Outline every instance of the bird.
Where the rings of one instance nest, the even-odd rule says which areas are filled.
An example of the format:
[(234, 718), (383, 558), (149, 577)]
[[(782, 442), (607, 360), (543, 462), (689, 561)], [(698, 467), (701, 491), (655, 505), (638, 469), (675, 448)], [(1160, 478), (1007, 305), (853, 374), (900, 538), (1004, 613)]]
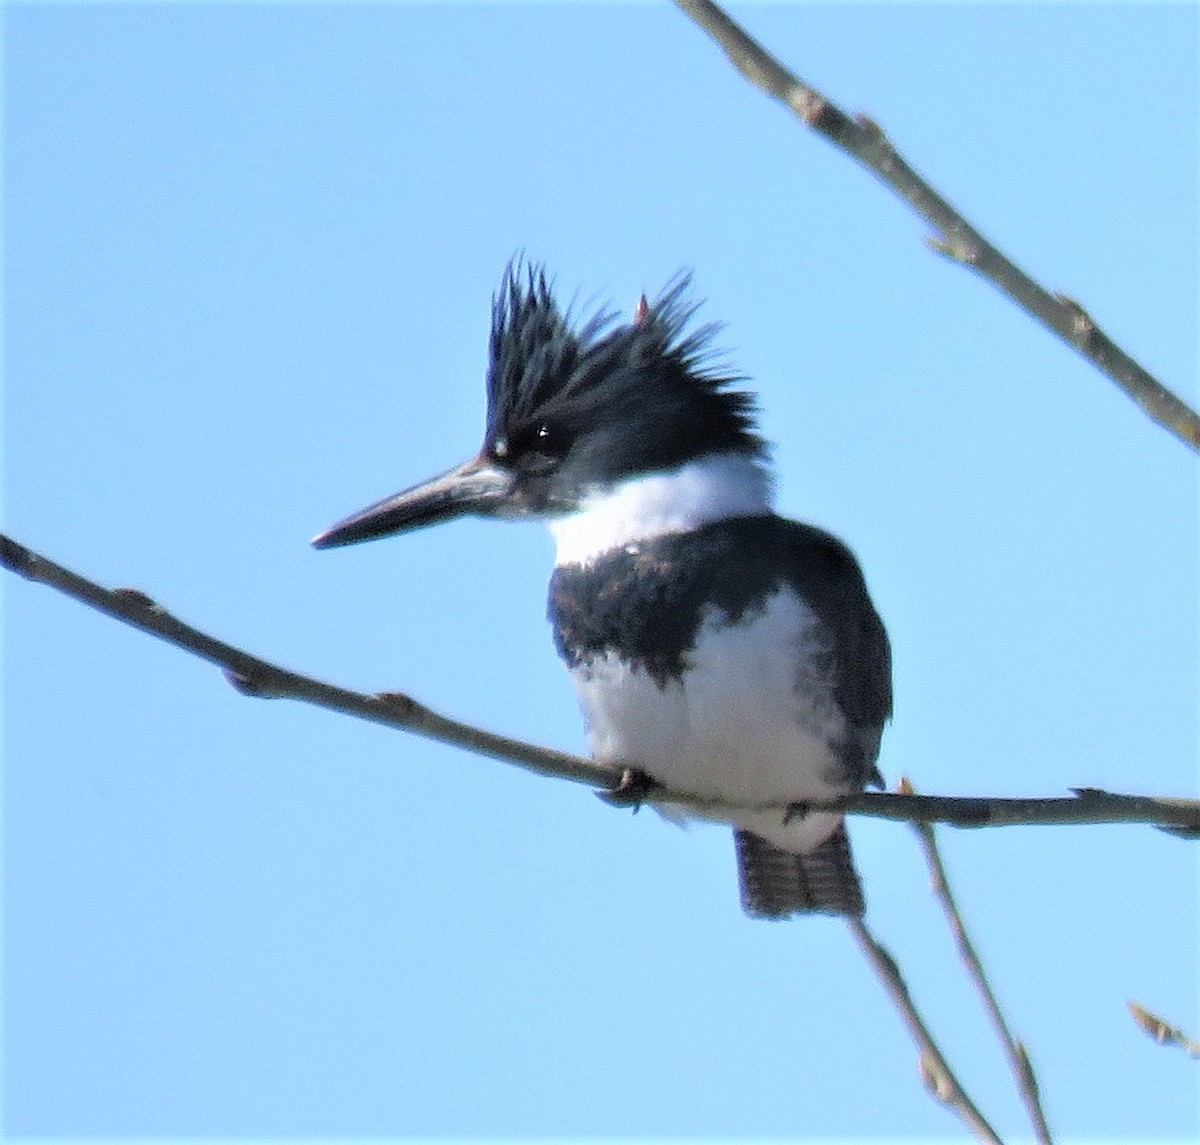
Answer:
[(592, 756), (625, 776), (666, 790), (657, 808), (674, 819), (711, 818), (733, 826), (742, 908), (752, 918), (778, 919), (814, 913), (862, 917), (866, 903), (842, 816), (828, 803), (882, 781), (877, 766), (883, 728), (892, 713), (891, 649), (855, 556), (843, 542), (820, 528), (775, 514), (770, 448), (756, 428), (757, 400), (714, 347), (719, 326), (696, 325), (690, 273), (676, 274), (651, 304), (643, 294), (627, 323), (606, 308), (581, 318), (559, 302), (545, 267), (518, 257), (510, 261), (492, 298), (484, 441), (476, 457), (343, 519), (311, 541), (320, 550), (361, 542), (467, 516), (545, 521), (556, 545), (547, 609), (555, 645), (579, 700)]

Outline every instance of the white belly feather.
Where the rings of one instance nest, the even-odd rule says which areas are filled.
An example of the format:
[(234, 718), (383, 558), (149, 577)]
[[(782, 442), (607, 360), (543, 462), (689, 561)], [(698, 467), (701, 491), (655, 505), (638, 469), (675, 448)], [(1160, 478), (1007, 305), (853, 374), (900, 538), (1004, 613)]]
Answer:
[[(844, 722), (829, 695), (827, 648), (820, 642), (816, 617), (790, 590), (772, 595), (757, 616), (744, 615), (742, 624), (727, 626), (718, 612), (703, 621), (682, 680), (669, 680), (664, 687), (611, 652), (572, 669), (571, 676), (586, 719), (591, 750), (599, 760), (639, 767), (671, 789), (736, 804), (781, 804), (834, 798), (851, 790), (829, 745), (844, 732)], [(785, 826), (779, 812), (748, 812), (736, 815), (736, 823), (785, 848), (804, 852), (816, 846), (834, 830), (841, 817), (823, 813), (794, 818)]]

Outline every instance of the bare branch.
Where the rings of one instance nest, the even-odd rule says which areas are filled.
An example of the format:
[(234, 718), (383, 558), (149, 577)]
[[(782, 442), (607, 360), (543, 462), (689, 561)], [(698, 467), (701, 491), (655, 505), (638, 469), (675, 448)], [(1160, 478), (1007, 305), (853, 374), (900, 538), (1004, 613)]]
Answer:
[(928, 241), (933, 248), (977, 272), (1110, 377), (1151, 418), (1194, 449), (1200, 450), (1200, 416), (1111, 340), (1079, 304), (1067, 296), (1046, 290), (1001, 253), (907, 163), (876, 123), (864, 116), (850, 116), (786, 68), (711, 0), (674, 0), (726, 53), (735, 67), (752, 83), (790, 108), (803, 122), (869, 169), (936, 230)]
[(1169, 1025), (1161, 1018), (1145, 1009), (1135, 1002), (1127, 1000), (1127, 1005), (1133, 1019), (1147, 1034), (1160, 1044), (1177, 1046), (1185, 1051), (1190, 1057), (1200, 1059), (1200, 1043), (1187, 1036), (1180, 1028)]
[(896, 962), (889, 953), (874, 937), (861, 919), (849, 917), (847, 924), (876, 975), (880, 980), (919, 1050), (918, 1067), (922, 1080), (933, 1097), (949, 1107), (970, 1129), (977, 1139), (999, 1145), (999, 1138), (959, 1083), (916, 1008)]
[(601, 787), (616, 786), (619, 775), (588, 760), (482, 730), (438, 714), (405, 694), (392, 692), (371, 695), (341, 688), (279, 667), (214, 638), (175, 618), (143, 592), (129, 588), (106, 589), (51, 561), (6, 536), (0, 535), (0, 564), (31, 580), (50, 586), (114, 618), (150, 634), (223, 668), (230, 683), (244, 694), (261, 698), (285, 698), (297, 700), (451, 744), (547, 775)]
[(964, 828), (1012, 825), (1060, 825), (1132, 823), (1152, 824), (1185, 838), (1195, 838), (1200, 827), (1200, 800), (1150, 797), (1113, 793), (1094, 788), (1076, 788), (1073, 797), (1041, 798), (1004, 798), (909, 795), (893, 793), (863, 792), (848, 796), (828, 808), (846, 813), (911, 822), (940, 823)]
[[(914, 823), (913, 827), (919, 837), (931, 879), (931, 888), (947, 919), (961, 959), (979, 995), (1007, 1058), (1018, 1089), (1029, 1116), (1037, 1140), (1045, 1145), (1050, 1145), (1052, 1138), (1041, 1104), (1039, 1087), (1025, 1046), (1013, 1037), (984, 970), (982, 963), (968, 934), (960, 911), (952, 893), (937, 843), (933, 826), (927, 823)], [(906, 778), (902, 778), (898, 787), (903, 794), (913, 794), (912, 783)]]
[[(718, 821), (745, 810), (776, 810), (783, 819), (799, 808), (775, 805), (735, 806), (671, 791), (647, 779), (630, 784), (629, 775), (584, 758), (499, 735), (443, 716), (403, 693), (388, 692), (372, 695), (338, 687), (278, 666), (221, 641), (177, 619), (139, 589), (107, 589), (46, 558), (7, 536), (0, 535), (0, 564), (30, 580), (47, 585), (95, 609), (223, 668), (229, 681), (244, 694), (257, 697), (294, 699), (419, 735), (517, 765), (543, 775), (593, 786), (608, 802), (625, 807), (645, 801), (685, 806)], [(941, 822), (963, 827), (1033, 824), (1135, 823), (1156, 825), (1186, 837), (1200, 837), (1200, 800), (1155, 798), (1111, 793), (1083, 787), (1067, 798), (1004, 798), (948, 797), (862, 791), (827, 804), (808, 804), (803, 810), (828, 810), (908, 822)]]

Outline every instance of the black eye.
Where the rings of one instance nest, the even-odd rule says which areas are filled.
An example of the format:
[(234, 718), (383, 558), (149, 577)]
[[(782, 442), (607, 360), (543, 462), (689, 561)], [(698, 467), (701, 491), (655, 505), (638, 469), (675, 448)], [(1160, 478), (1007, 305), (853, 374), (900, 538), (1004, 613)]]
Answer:
[(543, 474), (553, 469), (567, 452), (570, 445), (569, 435), (562, 427), (552, 422), (541, 422), (534, 425), (510, 442), (510, 451), (517, 466), (523, 471), (530, 474)]

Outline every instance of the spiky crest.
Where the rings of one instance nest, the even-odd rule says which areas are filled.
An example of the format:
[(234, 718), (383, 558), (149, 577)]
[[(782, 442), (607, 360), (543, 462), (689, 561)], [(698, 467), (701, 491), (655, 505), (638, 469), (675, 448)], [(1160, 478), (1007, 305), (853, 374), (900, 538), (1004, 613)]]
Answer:
[(617, 324), (612, 313), (603, 309), (578, 325), (557, 304), (543, 268), (516, 261), (509, 264), (493, 302), (486, 448), (503, 453), (536, 435), (556, 437), (567, 467), (596, 480), (669, 468), (711, 453), (734, 453), (757, 459), (765, 458), (766, 445), (753, 428), (754, 400), (748, 392), (726, 388), (743, 379), (716, 366), (711, 345), (716, 326), (686, 329), (698, 306), (689, 300), (690, 275), (677, 274), (658, 298), (628, 324)]

